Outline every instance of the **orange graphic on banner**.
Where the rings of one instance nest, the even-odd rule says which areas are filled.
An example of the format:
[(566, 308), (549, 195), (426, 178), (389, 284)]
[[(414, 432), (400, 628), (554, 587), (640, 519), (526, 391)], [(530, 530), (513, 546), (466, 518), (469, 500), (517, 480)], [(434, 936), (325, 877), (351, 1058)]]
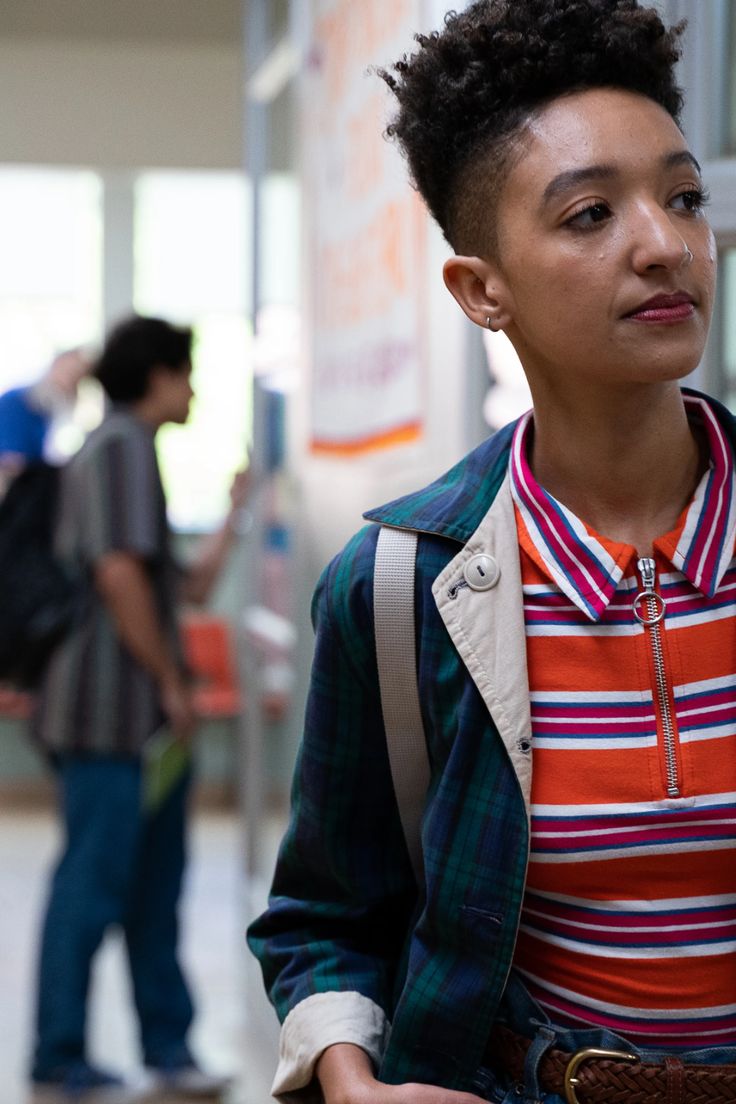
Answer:
[(318, 19), (316, 26), (316, 39), (321, 45), (326, 66), (325, 77), (328, 97), (337, 103), (344, 95), (347, 79), (380, 56), (382, 45), (390, 43), (397, 33), (405, 25), (413, 7), (414, 0), (391, 0), (390, 4), (379, 4), (349, 0), (338, 0), (332, 11)]
[(421, 422), (415, 421), (400, 427), (392, 429), (347, 442), (329, 441), (317, 438), (311, 442), (311, 451), (316, 454), (328, 454), (334, 456), (352, 456), (369, 451), (375, 451), (409, 443), (419, 439), (422, 434)]

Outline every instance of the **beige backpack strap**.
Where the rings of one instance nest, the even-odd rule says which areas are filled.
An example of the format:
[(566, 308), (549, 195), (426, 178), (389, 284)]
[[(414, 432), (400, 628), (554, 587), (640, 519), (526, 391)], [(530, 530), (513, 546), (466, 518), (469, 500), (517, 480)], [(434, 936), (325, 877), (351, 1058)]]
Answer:
[(380, 692), (388, 752), (394, 788), (404, 835), (418, 885), (423, 887), (424, 879), (421, 840), (421, 823), (430, 781), (430, 769), (419, 699), (416, 663), (414, 586), (417, 543), (417, 533), (382, 526), (379, 533), (374, 566), (374, 623)]

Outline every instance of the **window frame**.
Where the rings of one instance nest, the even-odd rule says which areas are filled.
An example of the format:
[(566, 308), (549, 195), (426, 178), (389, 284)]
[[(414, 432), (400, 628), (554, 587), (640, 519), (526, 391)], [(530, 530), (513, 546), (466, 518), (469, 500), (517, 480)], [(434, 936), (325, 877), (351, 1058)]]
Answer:
[[(686, 97), (682, 123), (693, 152), (702, 165), (704, 177), (711, 194), (708, 216), (714, 231), (719, 252), (736, 246), (736, 154), (728, 153), (730, 118), (730, 64), (736, 65), (736, 57), (731, 59), (731, 21), (736, 19), (736, 0), (700, 0), (696, 9), (691, 0), (660, 0), (659, 6), (668, 24), (688, 20), (678, 75)], [(688, 382), (705, 389), (719, 399), (729, 391), (724, 358), (724, 327), (725, 311), (724, 288), (721, 282), (717, 295), (711, 332), (702, 362)]]

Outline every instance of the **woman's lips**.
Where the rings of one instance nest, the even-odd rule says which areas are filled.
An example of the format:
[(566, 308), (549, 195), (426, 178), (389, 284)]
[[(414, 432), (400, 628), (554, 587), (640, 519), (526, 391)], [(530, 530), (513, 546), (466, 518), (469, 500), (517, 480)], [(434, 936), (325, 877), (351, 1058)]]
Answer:
[(637, 321), (658, 323), (677, 322), (691, 318), (695, 312), (695, 306), (692, 299), (688, 294), (679, 294), (654, 297), (627, 314), (625, 318)]

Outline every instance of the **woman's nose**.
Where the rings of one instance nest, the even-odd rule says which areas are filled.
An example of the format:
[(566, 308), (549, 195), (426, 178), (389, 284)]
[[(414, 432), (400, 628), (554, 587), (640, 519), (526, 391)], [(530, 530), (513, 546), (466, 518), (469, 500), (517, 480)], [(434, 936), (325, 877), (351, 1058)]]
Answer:
[(673, 224), (671, 216), (661, 208), (641, 210), (637, 224), (632, 234), (634, 264), (638, 271), (644, 271), (654, 268), (661, 268), (674, 272), (688, 265), (692, 259), (692, 254), (680, 230)]

